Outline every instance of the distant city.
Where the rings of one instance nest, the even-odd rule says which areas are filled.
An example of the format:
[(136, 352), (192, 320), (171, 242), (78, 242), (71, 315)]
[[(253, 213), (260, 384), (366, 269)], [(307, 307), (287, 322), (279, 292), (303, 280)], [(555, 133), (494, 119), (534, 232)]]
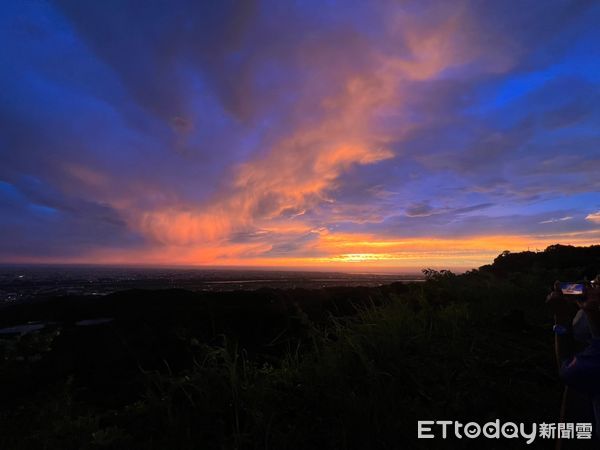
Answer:
[(193, 291), (219, 291), (252, 290), (263, 288), (293, 289), (298, 288), (314, 289), (337, 286), (376, 286), (398, 282), (412, 282), (421, 281), (422, 277), (412, 274), (407, 275), (387, 274), (365, 274), (329, 272), (256, 270), (177, 268), (149, 268), (81, 266), (2, 266), (0, 270), (0, 303), (11, 303), (33, 299), (67, 295), (97, 296), (128, 289), (169, 289), (178, 288)]

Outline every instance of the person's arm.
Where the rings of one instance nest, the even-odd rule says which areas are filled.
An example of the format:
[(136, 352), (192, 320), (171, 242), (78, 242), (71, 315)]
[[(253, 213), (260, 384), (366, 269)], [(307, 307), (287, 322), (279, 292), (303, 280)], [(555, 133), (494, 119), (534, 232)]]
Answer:
[(597, 282), (592, 285), (587, 286), (584, 295), (585, 300), (583, 302), (579, 302), (579, 306), (586, 314), (589, 327), (593, 337), (597, 338), (600, 337), (600, 283)]
[(572, 320), (578, 309), (574, 303), (567, 300), (562, 293), (558, 285), (553, 292), (548, 297), (546, 302), (554, 313), (555, 335), (555, 356), (558, 369), (560, 370), (565, 362), (571, 360), (574, 354), (574, 346), (572, 334)]
[(573, 340), (572, 335), (573, 334), (569, 333), (564, 335), (555, 334), (555, 354), (557, 366), (559, 370), (560, 370), (565, 362), (571, 360), (574, 354), (573, 347)]

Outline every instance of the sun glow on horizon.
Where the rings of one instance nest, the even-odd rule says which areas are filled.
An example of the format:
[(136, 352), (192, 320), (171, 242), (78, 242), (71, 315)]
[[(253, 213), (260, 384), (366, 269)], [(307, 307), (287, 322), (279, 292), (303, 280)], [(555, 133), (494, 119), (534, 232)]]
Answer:
[[(190, 246), (166, 246), (159, 250), (131, 252), (105, 250), (88, 257), (64, 259), (31, 260), (14, 258), (11, 262), (30, 263), (49, 263), (151, 265), (165, 266), (169, 265), (231, 267), (250, 267), (274, 269), (296, 269), (356, 271), (365, 272), (383, 270), (399, 273), (418, 273), (424, 268), (446, 269), (462, 271), (477, 268), (490, 262), (506, 249), (512, 252), (529, 250), (540, 251), (553, 244), (588, 246), (600, 243), (600, 230), (582, 235), (569, 233), (547, 236), (490, 236), (462, 237), (453, 239), (427, 238), (423, 237), (399, 240), (385, 240), (377, 241), (375, 236), (323, 234), (311, 249), (312, 254), (301, 256), (276, 255), (269, 257), (261, 256), (273, 248), (268, 245), (228, 245), (222, 242), (209, 246), (196, 247)], [(350, 248), (357, 252), (346, 252)]]

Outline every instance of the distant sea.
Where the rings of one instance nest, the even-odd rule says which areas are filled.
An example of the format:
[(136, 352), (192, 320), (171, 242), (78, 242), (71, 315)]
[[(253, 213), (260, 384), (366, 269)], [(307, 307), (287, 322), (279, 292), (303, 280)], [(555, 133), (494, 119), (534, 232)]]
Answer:
[(422, 277), (412, 274), (401, 275), (393, 274), (355, 273), (305, 271), (284, 271), (251, 269), (157, 268), (90, 266), (5, 266), (0, 266), (0, 303), (11, 303), (30, 299), (66, 295), (104, 295), (117, 291), (129, 289), (164, 289), (179, 288), (194, 291), (217, 291), (250, 290), (264, 288), (278, 288), (285, 289), (302, 288), (313, 289), (336, 286), (376, 286), (398, 282), (415, 282), (422, 281)]

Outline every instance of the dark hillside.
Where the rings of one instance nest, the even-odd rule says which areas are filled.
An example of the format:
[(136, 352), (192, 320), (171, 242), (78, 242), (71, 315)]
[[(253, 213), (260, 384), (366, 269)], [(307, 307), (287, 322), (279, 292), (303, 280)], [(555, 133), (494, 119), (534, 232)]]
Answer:
[(556, 375), (550, 317), (543, 301), (553, 279), (573, 280), (598, 273), (600, 246), (581, 248), (556, 245), (541, 252), (503, 253), (490, 265), (458, 276), (448, 271), (425, 270), (427, 281), (419, 284), (396, 284), (374, 288), (343, 288), (245, 291), (203, 294), (180, 290), (126, 291), (102, 297), (66, 297), (14, 305), (0, 309), (0, 327), (24, 325), (38, 329), (0, 334), (0, 449), (9, 449), (299, 449), (492, 448), (553, 448), (553, 441), (538, 440), (531, 445), (509, 441), (436, 441), (440, 448), (416, 439), (417, 419), (490, 420), (497, 419), (530, 422), (557, 422), (561, 387)]
[(505, 251), (495, 259), (492, 265), (482, 267), (481, 270), (487, 270), (498, 275), (505, 275), (517, 273), (529, 273), (552, 278), (552, 276), (568, 279), (579, 280), (585, 277), (591, 279), (600, 273), (600, 245), (585, 247), (579, 247), (557, 244), (547, 247), (543, 252), (534, 252), (530, 251), (515, 253)]

